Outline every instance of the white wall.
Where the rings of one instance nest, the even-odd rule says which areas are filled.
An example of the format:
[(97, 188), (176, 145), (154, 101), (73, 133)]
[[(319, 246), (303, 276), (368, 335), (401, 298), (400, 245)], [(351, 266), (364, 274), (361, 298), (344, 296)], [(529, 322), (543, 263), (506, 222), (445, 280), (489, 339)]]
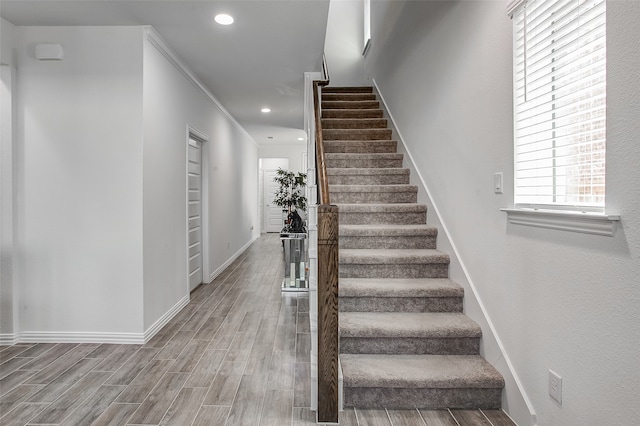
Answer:
[[(636, 389), (640, 379), (638, 352), (640, 346), (639, 287), (640, 263), (640, 174), (639, 125), (637, 117), (640, 81), (635, 77), (640, 66), (636, 45), (640, 35), (640, 2), (607, 2), (608, 53), (607, 212), (622, 214), (622, 228), (611, 238), (507, 224), (506, 217), (498, 208), (513, 206), (513, 160), (511, 44), (511, 24), (502, 1), (469, 1), (415, 2), (376, 1), (372, 3), (372, 49), (365, 62), (365, 73), (373, 77), (386, 101), (445, 226), (476, 289), (537, 417), (538, 425), (637, 425), (640, 415)], [(547, 375), (550, 368), (563, 377), (563, 405), (553, 402), (547, 392)], [(493, 172), (505, 172), (505, 194), (493, 194)], [(510, 410), (508, 400), (506, 408), (522, 426), (533, 423), (522, 409)], [(466, 282), (462, 268), (453, 268), (452, 278)], [(439, 247), (446, 246), (441, 228)], [(465, 310), (476, 303), (466, 298)], [(433, 209), (428, 220), (434, 221)]]
[(10, 344), (13, 340), (13, 331), (17, 323), (17, 313), (14, 309), (17, 293), (14, 289), (15, 252), (14, 221), (16, 214), (16, 182), (13, 161), (16, 148), (15, 137), (15, 98), (13, 94), (16, 85), (15, 70), (13, 63), (13, 47), (15, 43), (15, 27), (4, 19), (0, 19), (0, 49), (1, 53), (0, 64), (0, 226), (0, 342), (8, 341)]
[[(14, 194), (5, 197), (6, 170), (3, 166), (2, 226), (3, 306), (0, 341), (101, 341), (138, 342), (154, 333), (189, 297), (187, 278), (186, 146), (188, 125), (209, 137), (204, 146), (208, 223), (205, 282), (220, 272), (258, 236), (258, 160), (256, 143), (179, 62), (158, 37), (153, 45), (144, 35), (152, 31), (142, 27), (17, 27), (16, 109), (14, 116), (17, 144), (7, 139), (3, 112), (2, 164), (10, 163), (9, 178), (15, 186)], [(61, 43), (65, 53), (63, 61), (38, 61), (33, 58), (34, 44), (42, 42)], [(7, 204), (16, 209), (12, 224), (6, 225)], [(12, 255), (17, 266), (9, 275), (5, 265)], [(2, 71), (4, 109), (7, 74), (5, 65)], [(11, 309), (20, 313), (13, 322)], [(14, 234), (3, 232), (13, 224)], [(8, 274), (12, 281), (7, 285), (3, 280)], [(4, 148), (11, 148), (9, 161)]]
[(325, 41), (325, 52), (332, 86), (359, 86), (367, 84), (364, 78), (363, 43), (363, 31), (364, 13), (362, 0), (330, 0)]
[(307, 165), (302, 163), (303, 154), (307, 152), (307, 146), (305, 142), (302, 142), (294, 144), (288, 144), (260, 145), (258, 149), (258, 154), (259, 158), (287, 158), (289, 161), (288, 169), (294, 172), (300, 172), (307, 173)]
[[(17, 161), (14, 165), (18, 183), (18, 204), (16, 221), (18, 268), (15, 289), (19, 289), (19, 309), (20, 331), (24, 337), (36, 339), (81, 338), (85, 334), (125, 334), (142, 332), (142, 143), (142, 29), (131, 27), (19, 27), (17, 53), (18, 58)], [(61, 43), (65, 53), (64, 61), (37, 61), (33, 55), (35, 42)]]
[(15, 60), (14, 53), (16, 42), (16, 33), (15, 26), (11, 23), (3, 18), (0, 18), (0, 64), (5, 65), (15, 65)]
[(203, 164), (208, 170), (207, 176), (209, 229), (207, 268), (204, 277), (205, 281), (248, 244), (258, 237), (258, 166), (257, 147), (249, 135), (217, 106), (211, 97), (200, 89), (168, 59), (163, 49), (147, 40), (144, 51), (144, 284), (145, 329), (149, 327), (161, 316), (188, 294), (186, 229), (187, 125), (209, 137), (203, 148)]

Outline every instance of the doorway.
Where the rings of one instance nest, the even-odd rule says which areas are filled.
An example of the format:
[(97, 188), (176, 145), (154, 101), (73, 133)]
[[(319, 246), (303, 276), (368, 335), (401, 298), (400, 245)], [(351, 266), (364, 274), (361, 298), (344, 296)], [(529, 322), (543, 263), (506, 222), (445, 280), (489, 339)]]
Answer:
[(275, 232), (280, 232), (284, 225), (283, 218), (282, 208), (273, 204), (273, 200), (278, 189), (278, 186), (273, 179), (278, 168), (289, 169), (289, 160), (286, 158), (260, 158), (262, 204), (263, 208), (261, 208), (263, 228), (266, 233)]

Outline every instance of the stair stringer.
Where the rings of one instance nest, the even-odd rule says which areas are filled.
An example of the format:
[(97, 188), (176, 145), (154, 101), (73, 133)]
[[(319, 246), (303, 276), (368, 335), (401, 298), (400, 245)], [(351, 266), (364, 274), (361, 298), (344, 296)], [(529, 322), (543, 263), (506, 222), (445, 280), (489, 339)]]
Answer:
[(463, 261), (437, 206), (432, 197), (424, 178), (416, 166), (412, 154), (408, 149), (394, 118), (376, 81), (371, 80), (374, 91), (378, 97), (384, 118), (388, 119), (388, 128), (392, 130), (392, 138), (398, 141), (397, 152), (405, 155), (403, 167), (410, 169), (410, 176), (417, 177), (418, 183), (412, 179), (411, 184), (418, 186), (418, 203), (427, 204), (427, 211), (434, 214), (429, 214), (429, 224), (438, 228), (437, 246), (439, 250), (450, 255), (449, 277), (464, 288), (464, 313), (481, 327), (483, 336), (480, 342), (480, 355), (484, 358), (501, 373), (505, 381), (502, 397), (502, 409), (520, 425), (537, 426), (537, 421), (535, 411), (510, 360), (474, 283)]

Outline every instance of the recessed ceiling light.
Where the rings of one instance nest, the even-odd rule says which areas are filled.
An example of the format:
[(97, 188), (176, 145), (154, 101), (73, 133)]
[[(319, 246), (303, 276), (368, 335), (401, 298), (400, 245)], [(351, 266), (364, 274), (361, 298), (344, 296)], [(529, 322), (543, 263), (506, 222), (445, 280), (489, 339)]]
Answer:
[(261, 109), (261, 112), (266, 113), (267, 113), (271, 112), (271, 109), (267, 107), (265, 107)]
[(234, 18), (231, 16), (227, 14), (217, 14), (214, 19), (218, 24), (223, 25), (230, 25), (234, 22)]
[(302, 137), (297, 138), (298, 141), (302, 141), (305, 139)]

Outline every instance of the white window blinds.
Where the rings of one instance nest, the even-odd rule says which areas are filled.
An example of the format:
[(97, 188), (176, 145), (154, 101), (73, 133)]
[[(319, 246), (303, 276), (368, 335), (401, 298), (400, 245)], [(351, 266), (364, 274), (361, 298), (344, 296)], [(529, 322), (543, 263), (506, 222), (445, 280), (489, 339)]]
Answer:
[(604, 210), (605, 194), (606, 77), (605, 0), (526, 0), (515, 7), (513, 12), (514, 44), (515, 180), (515, 205), (520, 206), (561, 208), (573, 210), (600, 211)]

